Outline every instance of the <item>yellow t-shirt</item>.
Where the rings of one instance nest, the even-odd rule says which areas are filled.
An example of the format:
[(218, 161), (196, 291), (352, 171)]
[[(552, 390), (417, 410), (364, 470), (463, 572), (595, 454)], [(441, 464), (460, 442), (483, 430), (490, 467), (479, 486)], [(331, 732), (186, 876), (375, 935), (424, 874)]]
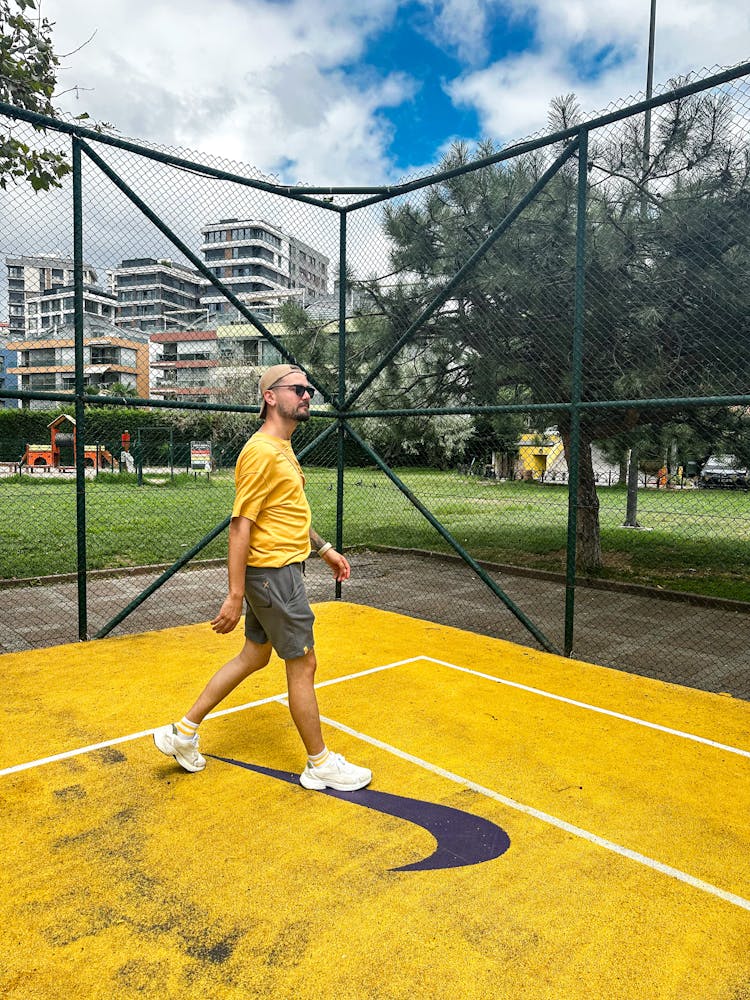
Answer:
[(246, 443), (237, 461), (235, 472), (236, 493), (231, 517), (244, 516), (254, 522), (251, 528), (248, 565), (259, 567), (280, 567), (305, 560), (311, 553), (309, 533), (311, 524), (311, 513), (304, 490), (305, 477), (294, 453), (290, 442), (258, 431)]

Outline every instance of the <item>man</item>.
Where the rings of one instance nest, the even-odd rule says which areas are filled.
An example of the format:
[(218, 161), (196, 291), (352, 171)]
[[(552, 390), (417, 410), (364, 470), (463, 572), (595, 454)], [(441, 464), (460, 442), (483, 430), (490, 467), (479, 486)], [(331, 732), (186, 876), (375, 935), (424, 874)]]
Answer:
[(313, 633), (314, 616), (307, 599), (303, 578), (303, 565), (313, 549), (329, 565), (337, 582), (350, 578), (350, 566), (346, 558), (312, 529), (310, 509), (304, 491), (305, 479), (291, 445), (291, 437), (298, 424), (308, 420), (313, 391), (299, 367), (283, 363), (267, 369), (260, 380), (262, 426), (245, 445), (237, 461), (235, 473), (236, 492), (229, 531), (228, 594), (211, 626), (219, 634), (229, 633), (237, 626), (246, 599), (245, 642), (241, 652), (217, 671), (186, 715), (179, 721), (154, 731), (155, 746), (190, 772), (202, 771), (206, 763), (198, 748), (198, 728), (203, 719), (248, 676), (267, 665), (273, 648), (285, 662), (290, 713), (309, 756), (299, 781), (307, 789), (355, 790), (370, 784), (372, 771), (356, 766), (328, 750), (323, 739), (314, 683), (316, 664)]

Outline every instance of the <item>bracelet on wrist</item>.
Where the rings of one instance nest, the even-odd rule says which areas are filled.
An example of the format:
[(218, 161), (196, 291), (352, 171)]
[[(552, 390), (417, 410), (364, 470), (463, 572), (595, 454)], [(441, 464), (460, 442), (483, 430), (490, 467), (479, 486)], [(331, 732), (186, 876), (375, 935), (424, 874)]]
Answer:
[(328, 551), (333, 548), (332, 543), (328, 542), (324, 542), (317, 551), (318, 556), (322, 556)]

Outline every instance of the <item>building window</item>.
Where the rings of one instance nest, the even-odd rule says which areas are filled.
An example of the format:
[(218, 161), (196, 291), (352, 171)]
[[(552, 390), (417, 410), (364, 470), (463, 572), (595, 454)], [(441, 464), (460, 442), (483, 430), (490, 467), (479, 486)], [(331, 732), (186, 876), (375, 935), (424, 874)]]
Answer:
[(120, 360), (120, 352), (118, 348), (114, 348), (110, 346), (100, 347), (91, 345), (91, 364), (95, 364), (99, 365), (106, 364), (118, 364)]
[(261, 353), (260, 358), (262, 366), (269, 366), (281, 363), (282, 359), (281, 355), (275, 347), (263, 339), (260, 343), (260, 347)]
[(29, 350), (28, 354), (30, 367), (39, 367), (54, 366), (56, 363), (56, 353), (54, 348), (39, 349)]
[(56, 389), (56, 377), (54, 373), (34, 373), (22, 377), (23, 388), (32, 390), (43, 391), (52, 391)]

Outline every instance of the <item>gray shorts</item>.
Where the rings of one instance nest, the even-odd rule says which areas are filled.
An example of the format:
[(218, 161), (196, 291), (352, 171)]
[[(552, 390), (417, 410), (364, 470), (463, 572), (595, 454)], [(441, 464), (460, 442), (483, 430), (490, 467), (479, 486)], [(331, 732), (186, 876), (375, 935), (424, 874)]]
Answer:
[(260, 568), (248, 566), (246, 570), (245, 587), (245, 596), (247, 604), (245, 624), (245, 637), (255, 643), (264, 644), (269, 641), (281, 659), (293, 659), (304, 655), (314, 647), (313, 624), (315, 619), (306, 594), (301, 563), (295, 563), (281, 568)]

